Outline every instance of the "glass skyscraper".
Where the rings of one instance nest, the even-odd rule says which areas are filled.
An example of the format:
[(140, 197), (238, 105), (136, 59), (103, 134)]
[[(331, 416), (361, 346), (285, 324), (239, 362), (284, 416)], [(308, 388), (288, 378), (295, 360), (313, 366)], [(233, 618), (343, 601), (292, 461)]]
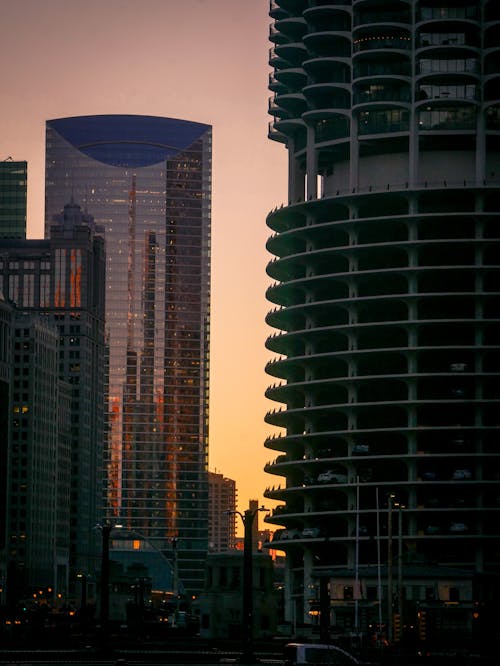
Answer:
[(27, 197), (27, 165), (26, 161), (15, 161), (10, 158), (0, 162), (0, 238), (14, 238), (21, 239), (26, 237)]
[(208, 482), (207, 478), (211, 171), (211, 127), (204, 124), (159, 117), (120, 115), (69, 117), (46, 122), (46, 236), (50, 235), (51, 220), (71, 198), (84, 202), (105, 234), (106, 260), (107, 425), (106, 458), (107, 479), (103, 519), (121, 523), (141, 534), (163, 552), (175, 554), (179, 574), (187, 592), (195, 594), (201, 589), (207, 542)]

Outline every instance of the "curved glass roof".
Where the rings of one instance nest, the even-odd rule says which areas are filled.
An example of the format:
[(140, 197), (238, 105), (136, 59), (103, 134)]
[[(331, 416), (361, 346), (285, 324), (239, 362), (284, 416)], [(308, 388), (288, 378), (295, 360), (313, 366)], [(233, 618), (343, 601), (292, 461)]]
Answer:
[(56, 131), (63, 138), (81, 152), (98, 161), (112, 166), (133, 168), (153, 165), (171, 158), (181, 151), (186, 149), (209, 129), (209, 125), (184, 120), (151, 116), (129, 115), (92, 115), (55, 119), (47, 121), (47, 125)]

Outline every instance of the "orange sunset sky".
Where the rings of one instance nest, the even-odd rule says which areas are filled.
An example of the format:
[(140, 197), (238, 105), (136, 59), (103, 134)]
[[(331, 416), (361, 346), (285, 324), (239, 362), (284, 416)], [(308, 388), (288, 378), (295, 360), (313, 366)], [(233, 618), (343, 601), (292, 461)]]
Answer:
[(263, 320), (270, 307), (264, 292), (270, 281), (264, 270), (270, 258), (264, 246), (270, 232), (265, 223), (266, 213), (286, 199), (286, 148), (267, 139), (268, 62), (269, 0), (15, 0), (0, 0), (0, 37), (2, 101), (0, 108), (0, 159), (28, 160), (28, 237), (43, 238), (45, 120), (66, 116), (113, 113), (157, 115), (211, 124), (213, 128), (212, 289), (211, 314), (210, 468), (236, 480), (241, 511), (247, 508), (250, 497), (263, 502), (263, 489), (277, 479), (264, 473), (262, 466), (276, 455), (262, 446), (265, 438), (271, 431), (263, 416), (274, 405), (264, 398), (265, 387), (273, 381), (263, 370), (271, 355), (263, 346), (270, 331)]

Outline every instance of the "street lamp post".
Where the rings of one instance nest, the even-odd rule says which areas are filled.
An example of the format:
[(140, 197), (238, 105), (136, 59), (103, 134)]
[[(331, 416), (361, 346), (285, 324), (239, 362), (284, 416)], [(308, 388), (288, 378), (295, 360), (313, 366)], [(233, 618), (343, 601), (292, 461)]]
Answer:
[(387, 559), (387, 593), (388, 597), (387, 602), (387, 610), (388, 616), (387, 618), (388, 640), (391, 644), (393, 637), (393, 582), (392, 569), (393, 565), (392, 532), (392, 521), (395, 495), (391, 493), (388, 497), (388, 536)]
[(403, 504), (399, 503), (395, 505), (398, 509), (398, 611), (400, 619), (401, 633), (401, 640), (403, 637), (404, 617), (403, 608), (404, 602), (403, 579), (403, 510), (406, 508)]
[(241, 659), (242, 663), (249, 664), (256, 661), (253, 649), (253, 548), (252, 529), (255, 517), (259, 511), (269, 511), (263, 506), (257, 509), (248, 509), (243, 513), (236, 511), (228, 511), (227, 514), (238, 514), (242, 520), (244, 527), (244, 550), (243, 573), (243, 636), (242, 655)]
[(115, 528), (123, 527), (120, 525), (113, 525), (109, 523), (97, 526), (101, 531), (102, 540), (101, 561), (100, 612), (102, 647), (105, 651), (108, 643), (109, 631), (109, 589), (110, 577), (109, 573), (110, 569), (109, 555), (111, 531)]
[(80, 582), (81, 586), (81, 593), (80, 610), (82, 614), (86, 608), (87, 604), (87, 575), (84, 573), (78, 573), (77, 576)]
[(101, 561), (100, 612), (101, 630), (103, 647), (106, 648), (108, 639), (109, 629), (109, 545), (111, 529), (111, 524), (106, 524), (101, 527), (102, 542)]

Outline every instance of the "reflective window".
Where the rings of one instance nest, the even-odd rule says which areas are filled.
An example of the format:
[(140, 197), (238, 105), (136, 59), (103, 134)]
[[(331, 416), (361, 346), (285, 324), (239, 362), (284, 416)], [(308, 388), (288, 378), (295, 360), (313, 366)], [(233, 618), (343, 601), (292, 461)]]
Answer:
[(367, 111), (360, 113), (359, 120), (359, 135), (391, 132), (406, 131), (409, 127), (409, 115), (407, 110), (394, 110)]
[(419, 117), (419, 125), (421, 130), (448, 130), (471, 129), (475, 129), (476, 119), (475, 109), (471, 107), (458, 107), (456, 108), (445, 108), (427, 109), (420, 112)]
[(477, 86), (473, 84), (453, 85), (444, 84), (426, 85), (428, 84), (419, 86), (418, 99), (422, 100), (434, 98), (451, 98), (476, 99), (478, 94)]
[(466, 38), (466, 34), (462, 32), (426, 32), (420, 34), (420, 46), (424, 47), (428, 46), (451, 45), (464, 45), (467, 43)]
[[(188, 131), (182, 122), (155, 118), (141, 126), (141, 140), (128, 143), (101, 142), (98, 148), (81, 152), (71, 144), (72, 132), (80, 133), (86, 118), (61, 123), (65, 138), (49, 122), (47, 132), (47, 219), (60, 211), (68, 200), (84, 201), (96, 224), (104, 229), (106, 256), (106, 328), (108, 377), (106, 462), (108, 481), (106, 501), (110, 512), (150, 539), (161, 549), (171, 548), (171, 539), (178, 536), (180, 544), (189, 538), (192, 554), (206, 551), (207, 525), (198, 525), (207, 510), (208, 378), (208, 312), (210, 279), (210, 198), (211, 144), (210, 128), (203, 126), (185, 149), (171, 148), (183, 142), (182, 132)], [(61, 251), (54, 267), (56, 298), (77, 307), (82, 287), (82, 259), (76, 251), (66, 255)], [(154, 132), (158, 122), (172, 134), (168, 138), (156, 137), (156, 145), (141, 143), (145, 136)], [(111, 137), (120, 132), (120, 123), (130, 124), (129, 117), (118, 117), (105, 128)], [(67, 359), (73, 385), (78, 382), (79, 359), (74, 356)], [(74, 330), (66, 339), (68, 354), (85, 339)], [(195, 497), (186, 494), (186, 483), (193, 483)], [(193, 537), (193, 526), (197, 525), (197, 537)], [(95, 125), (105, 121), (96, 116)]]
[(446, 19), (462, 18), (473, 19), (477, 18), (477, 7), (473, 6), (461, 7), (421, 7), (419, 11), (419, 20)]
[(424, 58), (419, 61), (419, 70), (421, 74), (446, 72), (451, 73), (469, 72), (473, 73), (478, 71), (479, 67), (478, 60), (474, 58)]

